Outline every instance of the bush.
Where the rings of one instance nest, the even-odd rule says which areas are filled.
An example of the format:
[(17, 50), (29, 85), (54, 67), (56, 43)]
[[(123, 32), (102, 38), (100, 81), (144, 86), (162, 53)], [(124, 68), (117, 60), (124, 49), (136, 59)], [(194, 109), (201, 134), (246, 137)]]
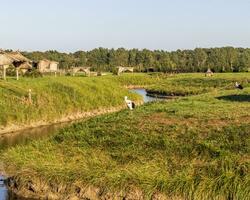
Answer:
[(16, 70), (14, 66), (9, 66), (11, 67), (7, 68), (6, 73), (7, 76), (16, 76)]
[(43, 74), (36, 69), (31, 69), (33, 70), (28, 71), (23, 75), (26, 77), (30, 77), (34, 78), (43, 77)]

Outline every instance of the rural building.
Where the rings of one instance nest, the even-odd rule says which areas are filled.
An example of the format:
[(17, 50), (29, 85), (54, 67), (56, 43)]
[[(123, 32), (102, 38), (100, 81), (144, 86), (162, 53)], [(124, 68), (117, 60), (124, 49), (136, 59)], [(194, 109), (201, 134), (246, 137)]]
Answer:
[(73, 76), (76, 76), (74, 75), (79, 72), (83, 72), (87, 75), (85, 76), (90, 76), (91, 73), (90, 68), (90, 67), (72, 67), (71, 70)]
[(208, 68), (207, 72), (205, 74), (206, 77), (210, 77), (213, 76), (214, 73), (212, 72), (210, 68)]
[(132, 67), (126, 67), (118, 66), (117, 68), (116, 75), (119, 75), (124, 72), (132, 72), (133, 74), (134, 68)]
[(19, 52), (5, 52), (1, 51), (0, 54), (0, 69), (2, 70), (2, 74), (4, 81), (6, 78), (6, 69), (10, 67), (10, 66), (14, 66), (16, 70), (16, 71), (17, 81), (19, 77), (19, 71), (21, 71), (24, 73), (28, 70), (32, 68), (31, 61), (32, 60), (30, 60), (24, 56)]
[(40, 60), (37, 64), (37, 68), (39, 72), (43, 73), (52, 72), (57, 72), (59, 69), (58, 64), (59, 66), (59, 63), (54, 61), (46, 60)]

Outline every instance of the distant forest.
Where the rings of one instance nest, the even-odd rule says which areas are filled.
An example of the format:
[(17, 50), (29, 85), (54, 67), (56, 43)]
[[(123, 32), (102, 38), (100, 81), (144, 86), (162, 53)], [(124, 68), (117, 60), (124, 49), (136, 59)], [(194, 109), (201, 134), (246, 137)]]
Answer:
[(145, 49), (141, 50), (135, 49), (127, 50), (123, 48), (115, 49), (98, 48), (90, 51), (78, 51), (74, 53), (62, 53), (55, 51), (37, 52), (21, 52), (26, 56), (31, 59), (36, 61), (42, 59), (46, 59), (58, 61), (61, 69), (66, 69), (79, 66), (87, 66), (92, 67), (93, 70), (98, 71), (113, 71), (117, 66), (134, 67), (135, 71), (142, 72), (150, 71), (169, 72), (204, 72), (209, 68), (215, 72), (239, 72), (250, 71), (250, 49), (227, 47), (221, 48), (197, 48), (193, 50), (179, 50), (170, 52), (159, 50), (152, 51)]

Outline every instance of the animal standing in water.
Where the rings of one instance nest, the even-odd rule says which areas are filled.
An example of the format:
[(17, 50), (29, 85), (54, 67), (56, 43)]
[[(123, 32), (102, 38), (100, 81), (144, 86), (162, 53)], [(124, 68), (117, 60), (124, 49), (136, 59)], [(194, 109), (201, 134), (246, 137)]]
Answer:
[(124, 97), (126, 98), (124, 98), (128, 108), (131, 110), (133, 110), (135, 107), (135, 103), (133, 101), (129, 100), (127, 96)]
[(243, 86), (237, 82), (236, 81), (235, 86), (236, 88), (242, 90), (243, 88)]

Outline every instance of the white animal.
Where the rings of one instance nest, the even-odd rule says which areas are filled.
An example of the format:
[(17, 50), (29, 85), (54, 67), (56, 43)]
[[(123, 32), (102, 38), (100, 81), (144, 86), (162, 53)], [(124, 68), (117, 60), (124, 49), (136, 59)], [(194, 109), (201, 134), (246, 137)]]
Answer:
[(131, 110), (133, 110), (135, 107), (135, 103), (133, 101), (129, 100), (127, 96), (124, 97), (124, 98), (128, 108)]
[(237, 82), (236, 81), (235, 86), (236, 88), (242, 90), (243, 88), (243, 86)]

